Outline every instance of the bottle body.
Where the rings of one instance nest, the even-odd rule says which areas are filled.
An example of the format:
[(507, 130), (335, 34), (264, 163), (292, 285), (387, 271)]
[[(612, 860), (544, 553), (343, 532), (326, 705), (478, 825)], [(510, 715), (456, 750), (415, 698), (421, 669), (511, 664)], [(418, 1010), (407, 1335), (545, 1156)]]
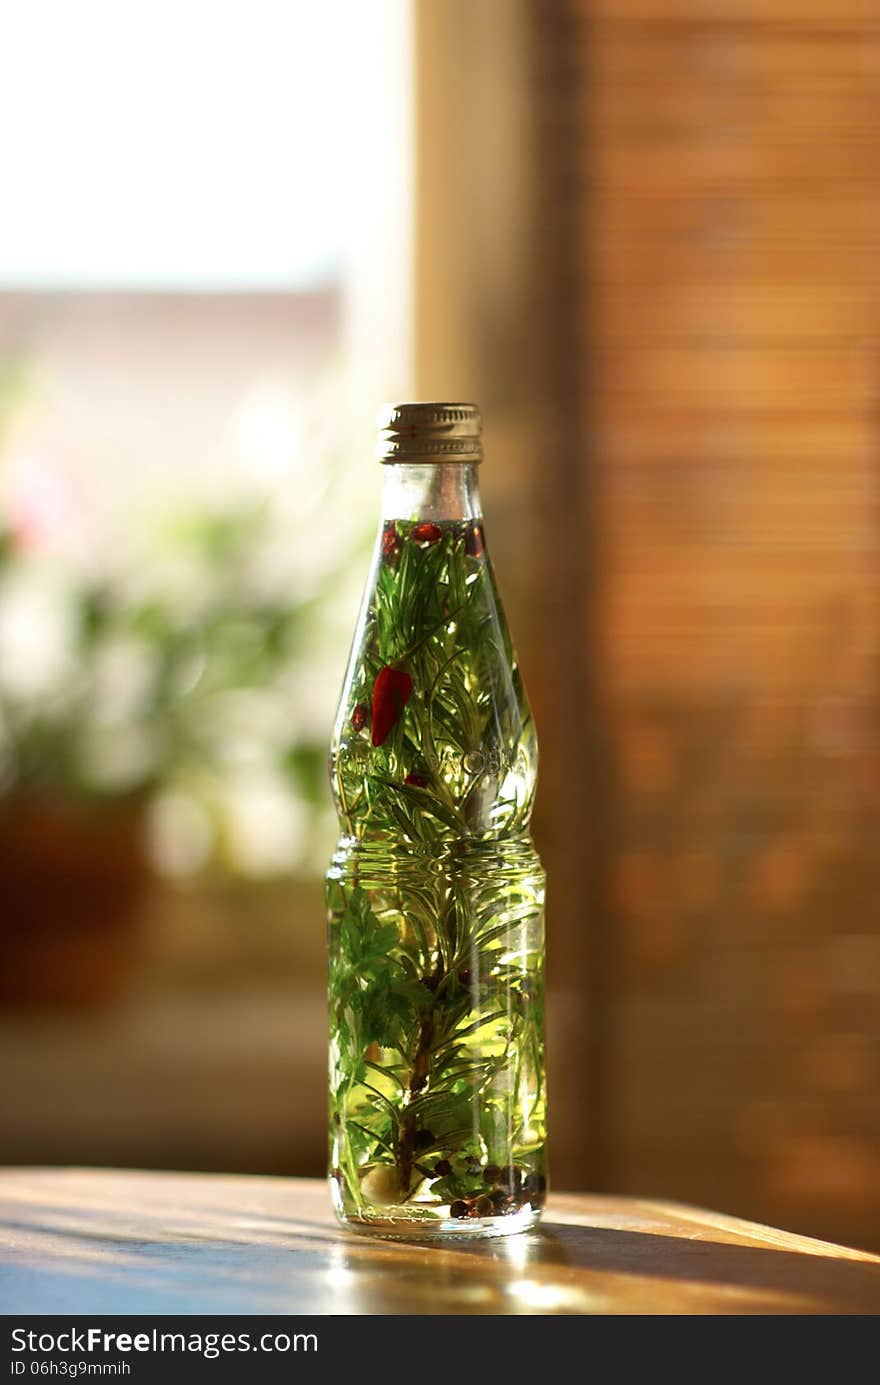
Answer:
[(523, 1229), (537, 1221), (545, 1195), (546, 1086), (544, 1068), (544, 873), (528, 832), (538, 764), (535, 733), (486, 549), (474, 468), (453, 464), (389, 467), (380, 533), (342, 695), (331, 752), (331, 779), (342, 832), (327, 875), (330, 1001), (330, 1173), (334, 1204), (343, 1223), (391, 1235), (495, 1235)]

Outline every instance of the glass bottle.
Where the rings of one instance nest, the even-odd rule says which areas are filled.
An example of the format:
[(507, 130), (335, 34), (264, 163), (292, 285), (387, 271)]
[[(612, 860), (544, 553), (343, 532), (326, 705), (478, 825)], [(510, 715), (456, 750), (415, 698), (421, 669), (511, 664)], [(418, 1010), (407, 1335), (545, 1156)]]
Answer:
[(330, 758), (331, 783), (342, 832), (328, 872), (330, 1039), (330, 1169), (333, 1200), (340, 1221), (351, 1227), (393, 1236), (489, 1236), (521, 1231), (537, 1223), (546, 1193), (545, 1132), (543, 868), (529, 836), (537, 769), (536, 734), (486, 548), (477, 473), (481, 456), (479, 412), (470, 404), (391, 405), (383, 414), (379, 456), (386, 466), (380, 529), (336, 719)]

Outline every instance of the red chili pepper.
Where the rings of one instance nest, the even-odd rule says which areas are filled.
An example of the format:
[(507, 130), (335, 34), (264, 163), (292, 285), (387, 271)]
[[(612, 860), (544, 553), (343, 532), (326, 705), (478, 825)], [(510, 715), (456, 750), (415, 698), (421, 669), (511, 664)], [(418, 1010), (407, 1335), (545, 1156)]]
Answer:
[(354, 707), (351, 717), (351, 724), (355, 731), (360, 731), (366, 724), (368, 717), (368, 709), (364, 704), (360, 703)]
[(442, 536), (442, 530), (437, 526), (428, 522), (415, 525), (410, 532), (410, 537), (414, 542), (419, 543), (432, 544), (438, 541)]
[(417, 773), (410, 773), (405, 776), (404, 784), (422, 789), (427, 788), (430, 781), (427, 776)]
[(412, 678), (406, 671), (386, 666), (379, 672), (374, 683), (372, 701), (372, 745), (377, 746), (382, 745), (397, 722), (412, 691)]
[(382, 547), (383, 555), (386, 560), (390, 560), (397, 552), (400, 546), (400, 537), (397, 531), (395, 524), (392, 522), (384, 527), (382, 537)]
[(465, 550), (468, 556), (475, 558), (479, 557), (483, 554), (485, 545), (483, 529), (482, 524), (478, 524), (468, 529), (465, 540)]

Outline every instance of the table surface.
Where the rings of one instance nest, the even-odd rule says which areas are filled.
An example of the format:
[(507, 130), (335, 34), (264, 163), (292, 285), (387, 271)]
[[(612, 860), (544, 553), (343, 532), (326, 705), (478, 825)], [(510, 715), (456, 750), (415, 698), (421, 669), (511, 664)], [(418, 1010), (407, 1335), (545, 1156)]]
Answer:
[(476, 1314), (791, 1314), (880, 1312), (880, 1257), (679, 1204), (606, 1196), (553, 1195), (539, 1231), (502, 1239), (441, 1246), (383, 1241), (344, 1232), (334, 1223), (324, 1183), (297, 1179), (91, 1170), (12, 1169), (0, 1171), (0, 1313), (44, 1314), (121, 1313)]

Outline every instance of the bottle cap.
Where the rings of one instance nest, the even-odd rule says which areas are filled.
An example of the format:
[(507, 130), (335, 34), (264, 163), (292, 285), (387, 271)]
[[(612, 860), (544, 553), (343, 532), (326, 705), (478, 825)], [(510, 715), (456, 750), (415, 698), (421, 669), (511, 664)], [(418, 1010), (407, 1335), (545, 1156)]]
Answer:
[(469, 403), (429, 402), (403, 402), (384, 405), (378, 416), (379, 440), (377, 451), (378, 459), (385, 464), (403, 462), (432, 464), (440, 462), (479, 463), (482, 459), (481, 431), (482, 423), (479, 408)]

